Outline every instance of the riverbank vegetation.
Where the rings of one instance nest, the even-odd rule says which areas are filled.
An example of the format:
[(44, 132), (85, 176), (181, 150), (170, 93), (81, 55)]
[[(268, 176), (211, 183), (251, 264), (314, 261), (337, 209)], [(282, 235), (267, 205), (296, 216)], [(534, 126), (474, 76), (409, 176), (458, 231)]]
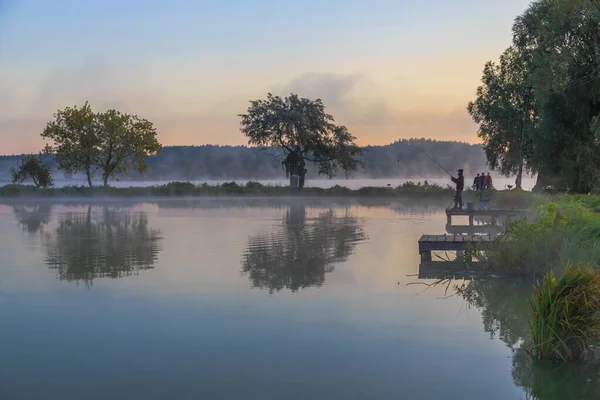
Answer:
[(558, 277), (551, 271), (547, 273), (543, 280), (536, 286), (533, 294), (528, 301), (528, 305), (532, 319), (530, 323), (531, 339), (528, 351), (536, 359), (542, 360), (546, 359), (568, 361), (578, 360), (588, 352), (590, 343), (600, 343), (600, 276), (595, 268), (588, 266), (582, 267), (569, 264)]
[(258, 182), (249, 181), (245, 184), (239, 184), (235, 182), (227, 182), (217, 185), (200, 184), (196, 185), (190, 182), (172, 182), (162, 185), (135, 187), (101, 187), (67, 186), (59, 188), (48, 188), (44, 189), (29, 185), (19, 185), (13, 184), (0, 187), (0, 197), (84, 197), (105, 196), (128, 197), (169, 196), (309, 196), (381, 197), (407, 196), (422, 198), (442, 198), (447, 197), (449, 203), (452, 198), (454, 191), (451, 187), (445, 187), (435, 184), (427, 184), (408, 182), (396, 187), (365, 187), (355, 190), (342, 186), (337, 185), (330, 188), (308, 187), (302, 189), (285, 186), (279, 186), (263, 185)]
[(510, 275), (543, 277), (529, 301), (531, 353), (536, 358), (567, 360), (579, 359), (589, 345), (599, 341), (600, 323), (598, 315), (600, 293), (598, 271), (600, 264), (600, 214), (596, 212), (600, 202), (600, 178), (600, 68), (600, 10), (596, 2), (565, 0), (535, 0), (515, 20), (512, 28), (513, 44), (500, 55), (498, 62), (486, 62), (476, 97), (467, 107), (472, 119), (479, 125), (478, 136), (482, 139), (487, 160), (490, 166), (504, 174), (518, 174), (524, 156), (524, 169), (538, 175), (537, 189), (543, 190), (548, 184), (557, 192), (574, 194), (546, 198), (539, 204), (532, 219), (509, 223), (497, 241), (497, 248), (480, 256), (490, 271)]
[[(570, 361), (586, 358), (590, 353), (597, 356), (593, 346), (600, 343), (600, 261), (600, 212), (600, 195), (568, 195), (548, 196), (529, 196), (533, 203), (541, 201), (531, 218), (509, 222), (496, 240), (496, 246), (493, 251), (477, 254), (489, 273), (498, 273), (507, 277), (517, 277), (538, 280), (531, 295), (523, 308), (529, 318), (529, 333), (525, 347), (534, 359), (547, 360)], [(462, 288), (458, 291), (469, 301), (469, 290)]]
[(532, 275), (551, 270), (560, 271), (570, 263), (583, 263), (595, 267), (600, 267), (600, 213), (596, 213), (596, 205), (600, 205), (600, 196), (577, 196), (563, 195), (549, 198), (540, 196), (530, 199), (533, 205), (539, 201), (545, 201), (537, 209), (531, 219), (522, 219), (508, 223), (496, 241), (496, 247), (494, 251), (478, 255), (490, 271), (511, 275)]

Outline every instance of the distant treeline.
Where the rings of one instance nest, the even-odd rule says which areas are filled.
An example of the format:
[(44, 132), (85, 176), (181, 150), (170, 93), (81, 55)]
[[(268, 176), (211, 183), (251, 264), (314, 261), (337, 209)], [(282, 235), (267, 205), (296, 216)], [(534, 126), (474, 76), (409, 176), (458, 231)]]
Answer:
[[(274, 149), (261, 149), (242, 146), (226, 146), (204, 145), (202, 146), (166, 146), (155, 156), (147, 157), (148, 170), (143, 174), (131, 173), (120, 180), (169, 180), (280, 179), (285, 177), (278, 151)], [(482, 146), (452, 141), (438, 141), (427, 139), (398, 140), (390, 145), (380, 146), (367, 146), (364, 161), (365, 167), (350, 176), (356, 178), (374, 178), (413, 177), (419, 179), (423, 176), (433, 178), (446, 174), (442, 169), (421, 152), (426, 152), (451, 172), (462, 167), (467, 175), (488, 170)], [(18, 163), (21, 155), (0, 156), (0, 179), (6, 182), (10, 180), (10, 170)], [(70, 179), (63, 172), (56, 169), (56, 164), (52, 155), (46, 155), (43, 160), (52, 168), (56, 180)], [(308, 177), (314, 179), (319, 175), (316, 167), (308, 165)], [(344, 177), (342, 171), (340, 177)]]

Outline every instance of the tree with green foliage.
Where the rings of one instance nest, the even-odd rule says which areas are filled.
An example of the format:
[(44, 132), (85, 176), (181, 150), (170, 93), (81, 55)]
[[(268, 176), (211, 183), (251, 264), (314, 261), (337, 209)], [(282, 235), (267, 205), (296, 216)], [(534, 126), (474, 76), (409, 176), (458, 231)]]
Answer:
[(52, 140), (55, 145), (46, 144), (44, 152), (49, 153), (54, 152), (58, 167), (69, 173), (85, 172), (90, 188), (92, 184), (92, 178), (100, 144), (97, 130), (96, 115), (87, 101), (83, 107), (67, 107), (54, 114), (55, 120), (48, 123), (41, 135), (44, 139)]
[(468, 104), (467, 109), (473, 120), (479, 125), (478, 134), (484, 144), (484, 151), (490, 167), (507, 176), (518, 173), (521, 148), (521, 137), (525, 128), (524, 167), (526, 171), (535, 171), (535, 166), (530, 162), (532, 156), (531, 133), (535, 126), (536, 117), (535, 112), (535, 105), (533, 101), (530, 108), (532, 119), (531, 123), (525, 125), (524, 100), (524, 91), (527, 84), (527, 66), (518, 50), (512, 46), (501, 54), (498, 64), (490, 61), (484, 67), (482, 79), (482, 85), (477, 88), (476, 99)]
[(343, 170), (346, 174), (350, 171), (355, 171), (362, 164), (360, 157), (363, 153), (363, 149), (354, 143), (355, 139), (345, 126), (336, 125), (333, 117), (325, 112), (325, 107), (320, 99), (312, 100), (293, 94), (284, 98), (269, 93), (266, 100), (252, 100), (246, 114), (240, 114), (241, 120), (241, 130), (248, 138), (250, 146), (276, 147), (282, 150), (284, 157), (282, 164), (287, 176), (294, 174), (299, 176), (299, 186), (303, 187), (307, 171), (306, 162), (312, 162), (317, 165), (319, 174), (325, 175), (331, 178), (336, 175), (338, 168)]
[(598, 174), (600, 170), (600, 125), (598, 119), (600, 111), (600, 7), (597, 2), (586, 0), (539, 0), (532, 3), (526, 11), (516, 19), (513, 29), (514, 44), (528, 61), (531, 84), (535, 87), (540, 117), (540, 124), (533, 137), (535, 162), (540, 170), (553, 177), (556, 185), (572, 192), (588, 193), (599, 183)]
[(517, 99), (528, 85), (534, 86), (535, 97), (531, 113), (527, 119), (524, 153), (527, 167), (548, 179), (556, 187), (578, 193), (588, 193), (599, 186), (600, 160), (600, 35), (600, 5), (588, 0), (538, 0), (533, 2), (523, 14), (516, 18), (513, 28), (513, 45), (501, 58), (500, 65), (496, 70), (486, 67), (481, 90), (469, 110), (475, 121), (480, 124), (480, 135), (484, 141), (490, 164), (494, 166), (494, 159), (506, 160), (505, 168), (499, 169), (506, 174), (514, 172), (516, 148), (520, 148), (520, 140), (516, 140), (516, 118), (523, 108), (516, 102), (507, 99)]
[(140, 173), (144, 172), (147, 168), (145, 160), (146, 156), (154, 155), (162, 148), (156, 137), (157, 132), (152, 123), (144, 119), (140, 119), (134, 115), (124, 114), (112, 109), (97, 115), (99, 129), (98, 131), (100, 146), (97, 156), (97, 164), (102, 172), (102, 179), (105, 187), (108, 183), (108, 179), (118, 174), (125, 174), (130, 168)]
[(21, 184), (27, 180), (32, 179), (36, 187), (40, 187), (45, 188), (50, 187), (54, 184), (51, 172), (50, 167), (43, 162), (40, 154), (39, 156), (33, 155), (24, 155), (17, 167), (12, 169), (11, 173), (12, 177), (12, 182), (15, 183)]
[(94, 113), (87, 101), (82, 108), (68, 107), (56, 113), (54, 121), (48, 123), (42, 135), (46, 139), (51, 139), (55, 145), (46, 145), (45, 153), (54, 152), (56, 161), (59, 167), (68, 173), (85, 172), (89, 186), (92, 187), (92, 178), (97, 168), (101, 171), (104, 186), (108, 185), (108, 179), (127, 172), (131, 169), (141, 173), (147, 169), (145, 157), (154, 155), (162, 148), (156, 138), (157, 133), (151, 122), (133, 115), (125, 114), (112, 109), (102, 113)]

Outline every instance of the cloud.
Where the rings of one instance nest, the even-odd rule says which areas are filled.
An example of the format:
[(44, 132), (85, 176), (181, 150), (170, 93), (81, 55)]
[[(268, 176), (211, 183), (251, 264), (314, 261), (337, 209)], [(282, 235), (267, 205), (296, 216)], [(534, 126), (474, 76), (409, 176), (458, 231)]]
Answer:
[(275, 91), (283, 96), (287, 96), (291, 93), (297, 94), (302, 97), (306, 97), (312, 99), (321, 98), (326, 106), (335, 109), (339, 109), (345, 106), (349, 96), (357, 86), (363, 77), (358, 74), (346, 75), (309, 73), (296, 78), (282, 87), (276, 87)]
[(77, 65), (56, 67), (37, 74), (18, 71), (1, 71), (4, 79), (0, 80), (0, 117), (9, 118), (15, 115), (50, 118), (54, 112), (67, 106), (81, 105), (88, 100), (94, 109), (103, 110), (110, 108), (116, 108), (125, 112), (147, 113), (167, 109), (167, 100), (153, 92), (152, 84), (147, 84), (147, 71), (141, 68), (129, 67), (116, 67), (100, 59), (91, 58)]
[(377, 92), (377, 85), (363, 74), (309, 73), (296, 78), (284, 85), (276, 86), (273, 91), (282, 96), (286, 96), (293, 92), (299, 96), (314, 99), (318, 98), (322, 99), (328, 111), (341, 123), (348, 125), (366, 125), (379, 126), (388, 123), (392, 120), (392, 111), (385, 101), (377, 96), (369, 95)]

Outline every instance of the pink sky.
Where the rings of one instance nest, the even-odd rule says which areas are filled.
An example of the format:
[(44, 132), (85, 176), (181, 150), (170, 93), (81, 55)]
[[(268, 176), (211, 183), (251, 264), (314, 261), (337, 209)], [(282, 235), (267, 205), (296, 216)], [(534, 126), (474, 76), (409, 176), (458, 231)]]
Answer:
[[(322, 98), (329, 112), (358, 138), (359, 144), (386, 144), (401, 138), (416, 137), (477, 142), (476, 129), (465, 108), (474, 95), (485, 62), (496, 57), (510, 44), (512, 19), (524, 10), (528, 2), (523, 0), (473, 6), (470, 2), (460, 1), (433, 13), (417, 1), (381, 2), (404, 23), (384, 23), (385, 9), (359, 8), (359, 1), (353, 1), (343, 16), (363, 24), (353, 29), (343, 23), (331, 28), (315, 14), (307, 14), (315, 34), (295, 26), (289, 36), (278, 38), (252, 35), (238, 25), (230, 27), (241, 31), (234, 34), (219, 25), (219, 39), (200, 37), (195, 41), (189, 38), (192, 28), (195, 35), (208, 34), (193, 25), (196, 21), (174, 11), (159, 17), (166, 26), (163, 37), (151, 30), (150, 21), (158, 15), (142, 15), (130, 25), (125, 21), (122, 26), (110, 19), (98, 17), (87, 31), (83, 22), (61, 21), (64, 32), (43, 28), (50, 22), (42, 18), (34, 28), (22, 24), (41, 12), (34, 1), (4, 13), (4, 26), (0, 25), (0, 136), (3, 155), (38, 151), (45, 145), (39, 135), (56, 110), (88, 100), (96, 110), (116, 108), (154, 121), (163, 145), (245, 144), (246, 140), (240, 132), (237, 114), (245, 112), (249, 100), (263, 98), (269, 92), (284, 95), (293, 92), (305, 97)], [(369, 20), (359, 20), (362, 9), (373, 13)], [(441, 8), (450, 5), (434, 0), (427, 0)], [(110, 32), (100, 38), (98, 29)], [(67, 28), (76, 22), (70, 34)], [(265, 16), (253, 16), (258, 21)]]

